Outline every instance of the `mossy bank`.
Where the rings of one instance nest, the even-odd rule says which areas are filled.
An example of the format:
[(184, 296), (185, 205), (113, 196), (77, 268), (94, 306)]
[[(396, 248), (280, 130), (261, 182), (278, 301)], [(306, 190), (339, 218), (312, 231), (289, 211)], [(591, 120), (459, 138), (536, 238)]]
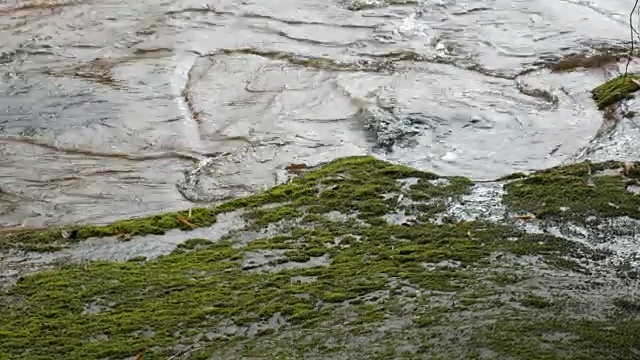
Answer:
[(592, 95), (599, 109), (604, 109), (623, 100), (630, 98), (634, 92), (636, 92), (640, 88), (638, 76), (634, 74), (630, 74), (626, 75), (623, 75), (613, 78), (593, 89)]
[[(122, 262), (99, 261), (53, 265), (23, 277), (0, 294), (0, 359), (124, 359), (128, 358), (165, 359), (171, 357), (185, 359), (473, 359), (631, 359), (640, 352), (640, 302), (633, 290), (638, 286), (631, 255), (594, 244), (588, 236), (594, 217), (606, 225), (617, 219), (639, 219), (639, 199), (634, 189), (640, 173), (631, 163), (580, 164), (487, 183), (474, 183), (465, 178), (445, 178), (363, 156), (336, 160), (259, 195), (234, 200), (217, 206), (94, 227), (25, 233), (1, 239), (3, 255), (28, 259), (36, 249), (72, 252), (88, 238), (119, 236), (125, 242), (150, 235), (172, 237), (171, 229), (191, 230), (211, 227), (231, 212), (243, 218), (244, 227), (212, 238), (192, 238), (157, 258), (132, 258)], [(588, 232), (579, 242), (561, 231), (546, 231), (570, 223)], [(612, 240), (623, 233), (613, 231)]]

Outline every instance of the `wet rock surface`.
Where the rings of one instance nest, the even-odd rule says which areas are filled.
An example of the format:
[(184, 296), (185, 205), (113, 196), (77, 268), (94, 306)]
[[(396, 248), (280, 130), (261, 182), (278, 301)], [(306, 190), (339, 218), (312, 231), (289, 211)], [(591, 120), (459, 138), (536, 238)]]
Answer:
[(129, 358), (138, 355), (157, 360), (180, 355), (183, 359), (294, 358), (327, 359), (367, 358), (604, 359), (635, 359), (639, 353), (640, 303), (638, 267), (640, 164), (628, 162), (585, 162), (478, 183), (463, 177), (446, 177), (365, 157), (347, 157), (305, 171), (290, 182), (249, 197), (236, 198), (221, 205), (101, 226), (77, 227), (16, 234), (0, 238), (0, 273), (6, 286), (0, 292), (1, 331), (0, 356), (29, 359), (51, 357), (73, 359)]
[(639, 359), (640, 181), (636, 89), (637, 60), (630, 60), (630, 78), (619, 77), (626, 69), (629, 3), (621, 1), (315, 1), (115, 1), (14, 1), (0, 6), (0, 90), (0, 358), (59, 359), (329, 359)]
[(380, 158), (445, 175), (490, 179), (515, 172), (549, 167), (571, 159), (586, 149), (605, 147), (617, 159), (638, 159), (626, 129), (611, 133), (612, 142), (598, 135), (604, 119), (588, 91), (619, 73), (626, 64), (617, 46), (628, 40), (628, 6), (626, 1), (408, 1), (238, 1), (150, 0), (127, 3), (117, 0), (93, 1), (47, 1), (17, 0), (0, 4), (0, 82), (0, 227), (36, 227), (109, 222), (130, 217), (183, 209), (195, 203), (216, 202), (286, 182), (285, 167), (292, 163), (313, 165), (343, 156), (374, 154)]

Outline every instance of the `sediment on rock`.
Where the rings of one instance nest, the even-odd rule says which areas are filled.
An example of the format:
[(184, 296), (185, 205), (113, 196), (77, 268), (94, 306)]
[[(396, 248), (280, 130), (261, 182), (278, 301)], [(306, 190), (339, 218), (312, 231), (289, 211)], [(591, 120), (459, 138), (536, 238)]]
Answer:
[(534, 64), (549, 69), (553, 72), (559, 72), (588, 71), (600, 69), (605, 71), (610, 70), (614, 70), (617, 65), (626, 60), (636, 58), (640, 53), (637, 49), (632, 48), (625, 44), (606, 44), (596, 45), (592, 44), (582, 51), (559, 55), (544, 56), (542, 60)]
[[(548, 67), (555, 72), (568, 72), (580, 69), (600, 69), (605, 68), (611, 65), (614, 65), (627, 58), (631, 55), (630, 50), (623, 47), (600, 47), (589, 53), (585, 53), (571, 54), (561, 58), (558, 60), (549, 64)], [(631, 56), (637, 56), (636, 52)]]
[[(163, 215), (100, 227), (77, 228), (74, 241), (122, 233), (137, 237), (174, 228), (208, 227), (227, 212), (242, 210), (245, 228), (211, 238), (193, 238), (178, 244), (173, 251), (151, 260), (136, 256), (125, 261), (97, 261), (57, 265), (24, 278), (0, 293), (0, 333), (0, 357), (34, 359), (46, 358), (89, 359), (140, 357), (162, 359), (182, 353), (182, 359), (241, 358), (294, 359), (357, 358), (380, 359), (453, 358), (538, 359), (542, 358), (597, 359), (630, 358), (639, 348), (640, 313), (635, 289), (640, 280), (616, 253), (548, 231), (529, 231), (529, 225), (544, 221), (577, 222), (589, 229), (589, 217), (638, 219), (638, 194), (632, 189), (639, 177), (636, 165), (613, 162), (596, 164), (585, 163), (503, 178), (499, 181), (478, 183), (462, 177), (443, 177), (366, 157), (351, 157), (332, 161), (263, 193), (226, 202), (216, 207)], [(16, 252), (25, 242), (64, 243), (57, 229), (2, 238), (4, 251)]]

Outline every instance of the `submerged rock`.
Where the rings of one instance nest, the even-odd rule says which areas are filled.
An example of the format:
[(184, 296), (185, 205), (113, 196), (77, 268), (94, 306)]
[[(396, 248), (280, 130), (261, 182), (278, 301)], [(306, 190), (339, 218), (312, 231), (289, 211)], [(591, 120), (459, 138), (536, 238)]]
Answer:
[(423, 134), (428, 130), (434, 130), (437, 126), (439, 122), (444, 122), (443, 120), (433, 116), (429, 116), (419, 113), (405, 113), (393, 108), (367, 108), (360, 110), (358, 115), (362, 118), (367, 129), (375, 134), (376, 142), (374, 150), (386, 152), (393, 152), (395, 147), (410, 146), (415, 144), (417, 137)]
[[(32, 273), (0, 293), (0, 358), (121, 359), (141, 354), (151, 359), (163, 359), (180, 354), (182, 359), (233, 359), (237, 358), (292, 359), (366, 359), (469, 358), (502, 359), (633, 359), (640, 351), (640, 301), (636, 290), (640, 284), (636, 258), (640, 229), (640, 164), (611, 162), (583, 163), (478, 183), (462, 177), (443, 177), (366, 157), (342, 158), (309, 170), (288, 183), (256, 195), (237, 199), (216, 206), (99, 226), (73, 228), (63, 231), (30, 232), (1, 238), (0, 272), (9, 278), (26, 262)], [(149, 233), (167, 244), (164, 255), (105, 261), (75, 262), (72, 255), (66, 264), (39, 264), (48, 270), (33, 269), (33, 250), (72, 253), (106, 237), (139, 244)], [(228, 217), (233, 212), (234, 226), (214, 226)]]

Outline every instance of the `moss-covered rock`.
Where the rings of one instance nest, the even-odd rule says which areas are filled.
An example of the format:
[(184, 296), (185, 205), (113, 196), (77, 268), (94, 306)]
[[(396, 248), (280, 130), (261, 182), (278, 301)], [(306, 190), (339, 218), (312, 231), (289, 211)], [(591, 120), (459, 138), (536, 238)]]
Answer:
[(577, 220), (583, 222), (590, 217), (606, 218), (626, 216), (635, 219), (640, 219), (640, 197), (627, 189), (640, 184), (640, 173), (634, 165), (628, 164), (629, 169), (625, 170), (625, 164), (614, 161), (594, 164), (589, 162), (584, 162), (569, 166), (559, 167), (537, 172), (523, 178), (511, 182), (506, 185), (507, 193), (504, 197), (504, 202), (517, 211), (522, 211), (534, 214), (540, 218), (567, 220)]
[(216, 220), (216, 211), (208, 208), (195, 208), (188, 211), (162, 214), (145, 218), (117, 221), (111, 224), (102, 226), (81, 226), (40, 231), (27, 231), (4, 237), (0, 237), (0, 249), (15, 248), (36, 251), (47, 251), (59, 249), (65, 243), (76, 242), (93, 237), (101, 237), (116, 236), (127, 239), (133, 236), (165, 233), (167, 230), (176, 229), (188, 230), (212, 225)]
[[(639, 349), (640, 314), (634, 292), (639, 280), (619, 273), (630, 274), (629, 261), (623, 269), (614, 253), (545, 232), (529, 232), (515, 214), (529, 213), (534, 217), (566, 221), (591, 216), (636, 218), (636, 195), (625, 187), (638, 177), (634, 168), (617, 163), (581, 164), (508, 178), (489, 185), (458, 177), (445, 178), (367, 157), (353, 157), (336, 160), (261, 194), (234, 200), (197, 213), (209, 215), (194, 219), (194, 211), (156, 217), (117, 223), (97, 231), (79, 227), (74, 241), (57, 236), (59, 231), (22, 234), (1, 240), (6, 254), (29, 261), (29, 253), (15, 253), (27, 243), (66, 245), (65, 253), (72, 253), (82, 237), (117, 235), (114, 229), (157, 228), (161, 230), (128, 231), (133, 241), (139, 237), (177, 227), (186, 230), (224, 219), (223, 213), (241, 210), (248, 223), (244, 229), (226, 234), (222, 240), (192, 239), (177, 246), (173, 252), (157, 258), (133, 257), (128, 261), (50, 264), (49, 268), (24, 277), (0, 293), (0, 358), (41, 359), (120, 359), (139, 355), (161, 360), (180, 353), (183, 359), (295, 359), (299, 358), (436, 359), (486, 358), (503, 359), (627, 359)], [(487, 189), (501, 189), (505, 188), (487, 198)], [(607, 208), (607, 199), (619, 207)]]
[(630, 96), (630, 94), (640, 89), (640, 86), (637, 82), (639, 78), (637, 75), (631, 74), (626, 75), (621, 75), (606, 82), (593, 89), (592, 94), (598, 108), (603, 109)]

